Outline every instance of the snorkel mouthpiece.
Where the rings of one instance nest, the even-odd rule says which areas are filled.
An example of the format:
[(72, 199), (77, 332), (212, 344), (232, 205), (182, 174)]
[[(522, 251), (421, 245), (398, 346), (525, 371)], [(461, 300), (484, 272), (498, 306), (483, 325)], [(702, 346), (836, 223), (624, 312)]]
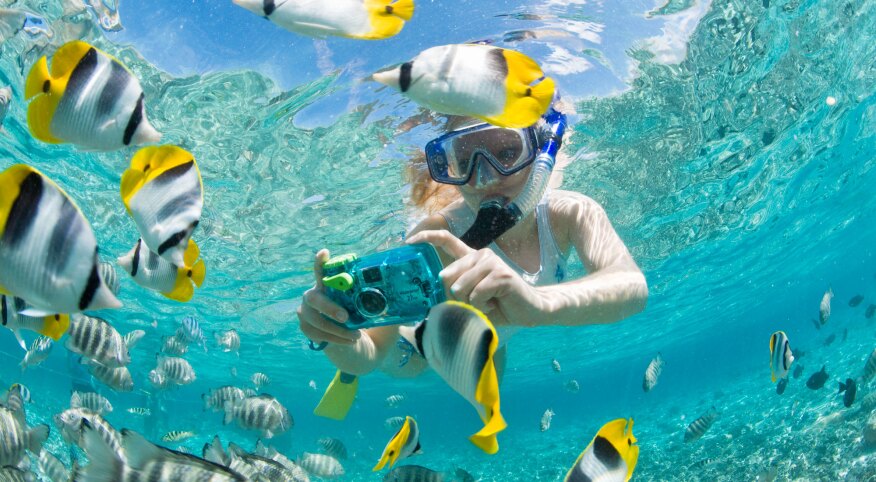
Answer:
[(549, 128), (547, 139), (543, 141), (536, 158), (526, 188), (510, 203), (503, 197), (489, 199), (482, 202), (473, 224), (460, 239), (473, 249), (481, 249), (486, 247), (531, 212), (546, 192), (550, 177), (556, 162), (556, 155), (561, 146), (566, 124), (566, 116), (552, 107), (544, 117)]

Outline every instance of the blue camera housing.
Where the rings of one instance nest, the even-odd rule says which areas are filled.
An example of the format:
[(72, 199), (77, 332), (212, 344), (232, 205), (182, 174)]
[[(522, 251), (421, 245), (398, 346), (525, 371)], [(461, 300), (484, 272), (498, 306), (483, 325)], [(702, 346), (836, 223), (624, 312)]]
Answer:
[(347, 322), (340, 325), (350, 330), (420, 321), (425, 319), (431, 307), (447, 300), (444, 288), (438, 275), (443, 267), (434, 246), (425, 243), (405, 246), (360, 257), (350, 254), (333, 257), (323, 265), (323, 282), (328, 296), (347, 310), (349, 317)]

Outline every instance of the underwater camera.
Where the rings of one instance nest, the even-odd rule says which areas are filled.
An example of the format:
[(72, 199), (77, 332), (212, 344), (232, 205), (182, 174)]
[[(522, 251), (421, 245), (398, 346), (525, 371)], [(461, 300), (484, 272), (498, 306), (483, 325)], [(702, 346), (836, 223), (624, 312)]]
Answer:
[(328, 296), (348, 311), (350, 319), (342, 325), (350, 330), (371, 327), (398, 324), (424, 320), (431, 307), (446, 300), (444, 289), (438, 274), (443, 267), (434, 246), (428, 244), (415, 244), (359, 257), (351, 253), (330, 258), (323, 266), (323, 282)]

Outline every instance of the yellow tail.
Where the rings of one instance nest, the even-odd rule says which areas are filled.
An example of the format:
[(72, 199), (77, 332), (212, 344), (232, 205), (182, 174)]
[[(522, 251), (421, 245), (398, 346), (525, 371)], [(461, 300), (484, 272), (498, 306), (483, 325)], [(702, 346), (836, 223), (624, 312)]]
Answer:
[(351, 37), (356, 38), (372, 40), (384, 39), (394, 36), (400, 32), (404, 26), (405, 20), (409, 20), (412, 17), (414, 8), (413, 0), (399, 0), (395, 3), (391, 4), (388, 0), (366, 0), (365, 7), (368, 11), (371, 28), (370, 32), (360, 35), (351, 35)]
[[(504, 50), (503, 53), (508, 65), (508, 75), (506, 79), (506, 102), (504, 111), (496, 116), (485, 118), (488, 122), (502, 127), (513, 128), (523, 128), (533, 125), (548, 109), (553, 99), (555, 91), (555, 85), (553, 79), (545, 77), (541, 69), (535, 61), (523, 54), (512, 50)], [(531, 85), (535, 81), (540, 81), (535, 86)]]
[(393, 7), (392, 8), (392, 14), (401, 18), (406, 21), (410, 21), (414, 13), (415, 7), (413, 0), (399, 0), (389, 6)]
[(206, 273), (206, 267), (204, 262), (200, 260), (194, 264), (191, 269), (191, 278), (195, 285), (199, 288), (201, 287), (205, 279)]
[(39, 332), (43, 335), (47, 336), (57, 341), (65, 334), (69, 327), (70, 321), (69, 315), (65, 314), (58, 314), (54, 315), (51, 315), (44, 317), (44, 323), (42, 328)]
[(194, 291), (194, 286), (191, 280), (188, 276), (188, 268), (179, 268), (174, 287), (172, 291), (162, 294), (168, 298), (181, 302), (187, 302), (193, 297)]

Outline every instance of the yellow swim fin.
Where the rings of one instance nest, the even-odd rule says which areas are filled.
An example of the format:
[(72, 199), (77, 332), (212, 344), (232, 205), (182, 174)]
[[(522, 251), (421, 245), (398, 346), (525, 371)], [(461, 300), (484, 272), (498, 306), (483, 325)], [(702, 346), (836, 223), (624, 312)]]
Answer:
[(411, 429), (411, 417), (407, 416), (403, 425), (386, 446), (380, 459), (372, 470), (375, 472), (383, 469), (387, 462), (389, 462), (391, 468), (397, 460), (410, 435)]
[(406, 21), (412, 18), (414, 10), (414, 4), (413, 0), (399, 0), (392, 4), (390, 0), (366, 0), (365, 7), (368, 11), (372, 29), (367, 34), (353, 37), (358, 38), (373, 40), (389, 38), (399, 33), (402, 29)]
[[(504, 49), (503, 53), (507, 63), (508, 69), (505, 86), (506, 90), (506, 101), (504, 111), (498, 115), (483, 118), (488, 122), (505, 128), (523, 128), (533, 125), (548, 109), (553, 99), (555, 91), (555, 85), (553, 79), (544, 76), (543, 72), (536, 62), (524, 54), (511, 50)], [(540, 81), (535, 85), (530, 85), (536, 81)]]
[(358, 388), (358, 377), (338, 370), (336, 374), (313, 413), (318, 416), (332, 419), (340, 421), (345, 419), (354, 401)]
[(41, 334), (51, 338), (57, 342), (66, 332), (69, 327), (70, 321), (69, 315), (65, 314), (56, 314), (44, 317), (44, 323), (42, 329), (38, 332)]

